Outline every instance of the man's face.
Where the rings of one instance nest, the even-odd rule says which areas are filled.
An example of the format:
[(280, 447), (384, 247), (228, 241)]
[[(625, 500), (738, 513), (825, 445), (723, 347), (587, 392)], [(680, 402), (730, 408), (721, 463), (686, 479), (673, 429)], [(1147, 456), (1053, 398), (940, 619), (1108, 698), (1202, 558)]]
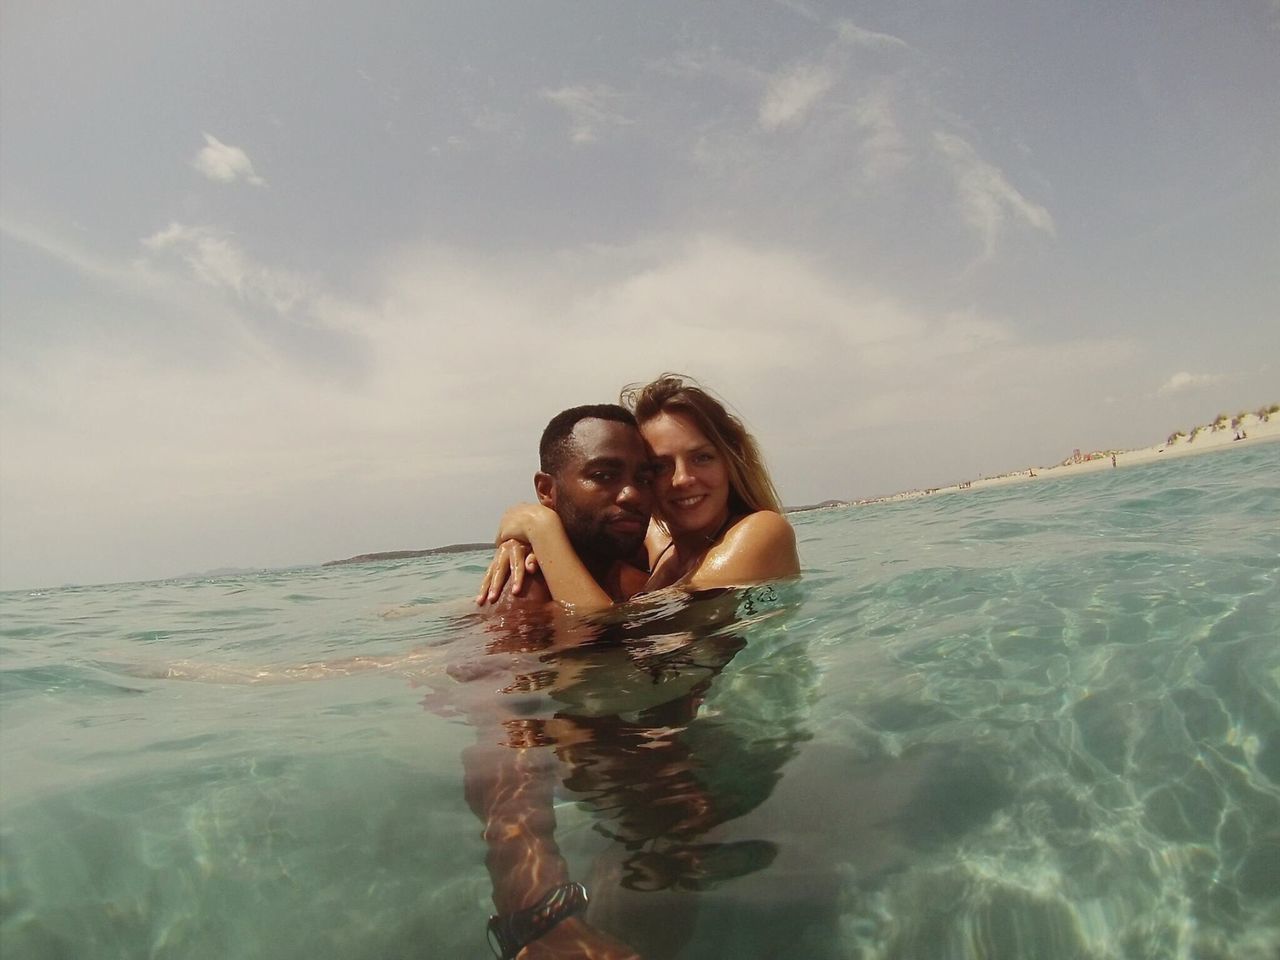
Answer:
[(585, 559), (622, 560), (632, 558), (643, 544), (653, 504), (652, 482), (653, 467), (638, 431), (626, 423), (590, 418), (578, 422), (571, 435), (571, 450), (561, 469), (553, 476), (539, 475), (539, 498), (557, 512), (576, 551)]

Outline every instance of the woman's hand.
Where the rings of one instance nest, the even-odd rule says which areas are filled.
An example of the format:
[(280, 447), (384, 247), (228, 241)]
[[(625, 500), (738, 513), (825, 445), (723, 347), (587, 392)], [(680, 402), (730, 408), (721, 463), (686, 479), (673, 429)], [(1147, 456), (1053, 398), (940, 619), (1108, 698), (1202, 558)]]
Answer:
[(527, 543), (513, 538), (503, 540), (498, 546), (493, 559), (483, 578), (480, 591), (476, 598), (476, 603), (481, 606), (496, 602), (509, 580), (511, 596), (520, 596), (525, 588), (525, 575), (536, 573), (538, 566), (536, 557)]

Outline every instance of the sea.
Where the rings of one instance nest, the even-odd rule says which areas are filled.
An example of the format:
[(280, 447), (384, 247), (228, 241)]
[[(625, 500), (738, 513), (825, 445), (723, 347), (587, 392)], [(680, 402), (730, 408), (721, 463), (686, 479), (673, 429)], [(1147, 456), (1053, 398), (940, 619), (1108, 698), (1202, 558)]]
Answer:
[(564, 879), (583, 883), (591, 899), (580, 929), (651, 958), (1182, 958), (1272, 960), (1280, 954), (1280, 442), (1152, 464), (793, 516), (805, 574), (799, 582), (638, 601), (597, 620), (543, 611), (478, 614), (471, 602), (488, 557), (479, 553), (237, 575), (4, 593), (0, 608), (0, 955), (15, 960), (122, 958), (367, 960), (486, 957), (494, 896), (524, 903)]

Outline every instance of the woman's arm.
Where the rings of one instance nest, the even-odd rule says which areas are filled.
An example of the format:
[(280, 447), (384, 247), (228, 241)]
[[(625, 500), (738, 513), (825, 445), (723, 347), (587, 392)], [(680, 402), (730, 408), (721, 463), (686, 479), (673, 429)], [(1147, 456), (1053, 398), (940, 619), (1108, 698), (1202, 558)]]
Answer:
[(718, 543), (712, 546), (702, 561), (685, 582), (693, 589), (742, 585), (796, 576), (801, 572), (794, 531), (787, 519), (772, 511), (758, 511), (735, 524)]
[(509, 539), (522, 540), (531, 546), (537, 558), (538, 566), (555, 600), (570, 604), (581, 612), (593, 612), (613, 606), (613, 600), (594, 578), (573, 549), (558, 515), (551, 509), (540, 504), (522, 503), (511, 507), (502, 518), (497, 538), (498, 542)]

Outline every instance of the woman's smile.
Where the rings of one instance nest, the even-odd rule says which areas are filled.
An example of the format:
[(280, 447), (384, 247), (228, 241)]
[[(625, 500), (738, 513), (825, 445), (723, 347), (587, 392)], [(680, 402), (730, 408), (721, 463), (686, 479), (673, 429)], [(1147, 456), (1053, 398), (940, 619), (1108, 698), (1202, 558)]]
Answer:
[(655, 485), (662, 512), (673, 533), (703, 533), (720, 529), (727, 517), (730, 487), (728, 472), (723, 456), (687, 415), (677, 412), (665, 412), (641, 425), (642, 434), (656, 462)]

